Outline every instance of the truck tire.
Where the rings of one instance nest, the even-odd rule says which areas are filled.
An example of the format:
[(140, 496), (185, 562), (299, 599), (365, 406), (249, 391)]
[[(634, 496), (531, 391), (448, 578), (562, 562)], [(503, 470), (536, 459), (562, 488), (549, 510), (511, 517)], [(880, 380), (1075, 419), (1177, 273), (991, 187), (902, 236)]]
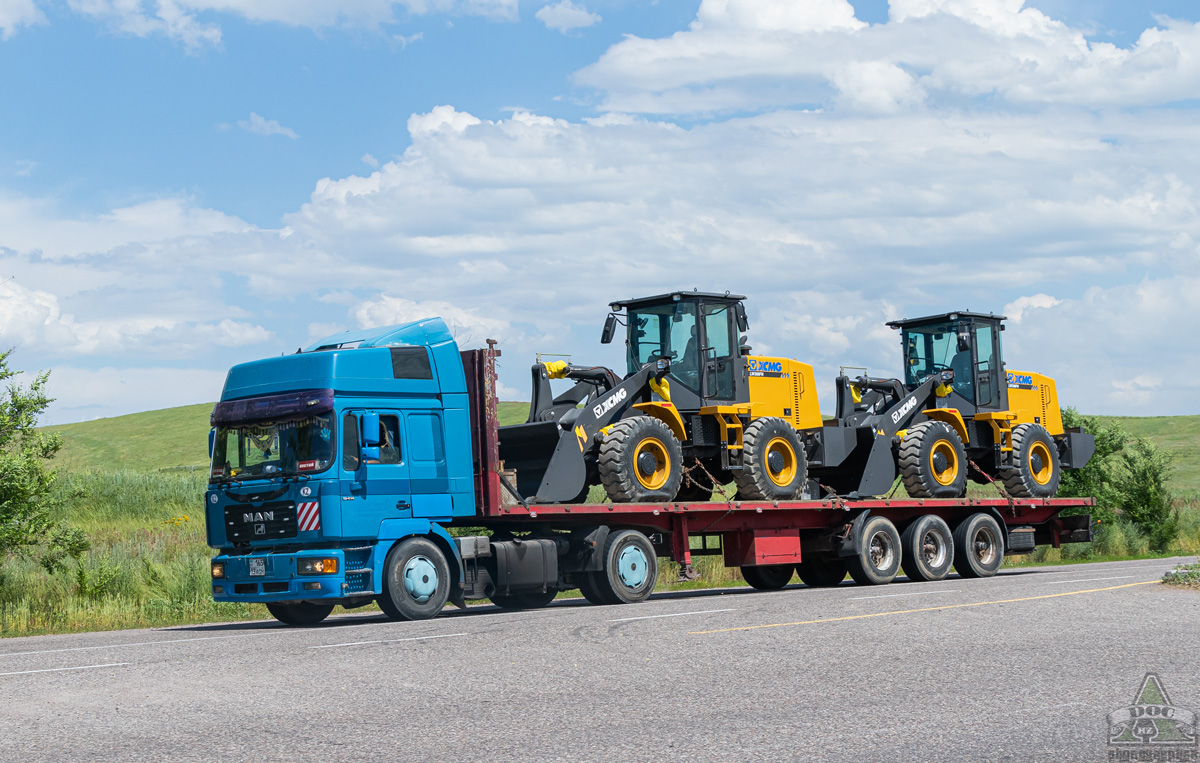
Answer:
[(588, 602), (595, 605), (610, 605), (620, 603), (614, 595), (607, 595), (598, 582), (598, 578), (604, 573), (598, 572), (577, 573), (577, 584), (581, 593)]
[(845, 558), (847, 570), (858, 585), (880, 585), (890, 583), (900, 571), (901, 557), (900, 536), (894, 524), (883, 516), (869, 516), (863, 524), (861, 530), (855, 539), (856, 555)]
[(1054, 496), (1058, 489), (1061, 477), (1061, 468), (1057, 446), (1045, 428), (1037, 424), (1022, 424), (1013, 428), (1013, 467), (1007, 467), (1000, 470), (1005, 489), (1011, 496), (1043, 498)]
[(441, 550), (430, 539), (419, 537), (410, 537), (396, 544), (388, 554), (383, 567), (383, 593), (377, 598), (377, 602), (386, 615), (393, 620), (422, 620), (434, 617), (441, 611), (448, 599), (451, 581), (449, 566)]
[(492, 603), (501, 609), (512, 610), (538, 609), (546, 606), (556, 598), (558, 591), (554, 589), (548, 589), (544, 591), (525, 591), (506, 595), (500, 594), (494, 594), (490, 599)]
[(744, 566), (740, 570), (747, 583), (752, 587), (759, 590), (776, 590), (781, 589), (789, 583), (795, 571), (795, 565), (787, 564), (774, 565)]
[(605, 545), (603, 570), (592, 575), (598, 597), (609, 603), (635, 603), (645, 600), (655, 588), (658, 572), (657, 557), (653, 546), (645, 535), (635, 530), (623, 530), (610, 533)]
[(270, 602), (266, 604), (268, 610), (275, 619), (287, 625), (303, 626), (314, 625), (323, 621), (333, 610), (335, 605), (325, 605), (304, 601), (297, 602)]
[(936, 581), (944, 579), (951, 570), (954, 560), (954, 544), (952, 532), (946, 522), (936, 515), (926, 515), (917, 519), (910, 524), (901, 535), (902, 569), (911, 581)]
[(958, 525), (953, 534), (954, 550), (954, 566), (960, 576), (964, 578), (990, 577), (996, 574), (1003, 562), (1004, 546), (1004, 537), (998, 522), (989, 513), (975, 513)]
[(601, 481), (610, 499), (615, 502), (640, 502), (671, 501), (678, 491), (682, 478), (682, 460), (681, 445), (664, 422), (649, 416), (633, 416), (611, 426), (601, 440), (598, 469)]
[(965, 495), (968, 462), (961, 438), (948, 424), (938, 421), (926, 421), (910, 427), (901, 441), (898, 458), (899, 471), (908, 496), (918, 498), (956, 498)]
[(836, 587), (846, 578), (846, 564), (842, 559), (836, 558), (805, 560), (796, 565), (796, 571), (802, 582), (811, 587)]
[(734, 473), (739, 498), (753, 500), (789, 500), (799, 496), (807, 481), (807, 464), (803, 443), (797, 431), (781, 418), (765, 417), (754, 420), (747, 426), (743, 435), (743, 469)]

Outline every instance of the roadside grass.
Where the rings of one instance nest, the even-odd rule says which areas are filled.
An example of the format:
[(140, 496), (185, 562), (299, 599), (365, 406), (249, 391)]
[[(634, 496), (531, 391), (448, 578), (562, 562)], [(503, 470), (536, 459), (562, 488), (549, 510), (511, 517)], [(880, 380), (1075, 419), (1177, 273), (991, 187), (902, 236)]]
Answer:
[(1185, 565), (1179, 565), (1173, 570), (1166, 573), (1163, 578), (1162, 583), (1173, 586), (1200, 590), (1200, 564), (1187, 564)]

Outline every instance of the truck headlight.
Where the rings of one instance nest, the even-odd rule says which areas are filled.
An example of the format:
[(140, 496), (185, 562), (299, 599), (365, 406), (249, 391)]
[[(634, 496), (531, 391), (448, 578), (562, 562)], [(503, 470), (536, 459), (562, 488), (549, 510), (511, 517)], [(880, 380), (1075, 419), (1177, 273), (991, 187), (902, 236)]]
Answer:
[(329, 558), (310, 557), (297, 559), (297, 573), (300, 575), (328, 575), (337, 573), (338, 569), (338, 558)]
[(213, 579), (221, 579), (225, 577), (225, 563), (221, 562), (213, 562), (211, 566), (211, 574)]

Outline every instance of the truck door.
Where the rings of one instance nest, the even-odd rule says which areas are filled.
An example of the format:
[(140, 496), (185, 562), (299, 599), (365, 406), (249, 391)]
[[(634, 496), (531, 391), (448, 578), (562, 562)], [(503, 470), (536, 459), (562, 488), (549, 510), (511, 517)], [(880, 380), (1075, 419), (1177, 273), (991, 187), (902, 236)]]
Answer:
[[(381, 520), (411, 516), (412, 493), (409, 463), (406, 458), (407, 444), (403, 428), (403, 419), (399, 411), (391, 410), (366, 409), (345, 412), (343, 419), (342, 536), (376, 538)], [(366, 414), (375, 414), (378, 419), (376, 431), (378, 458), (364, 457), (362, 443), (372, 440), (361, 431), (365, 419), (369, 426), (375, 418)]]

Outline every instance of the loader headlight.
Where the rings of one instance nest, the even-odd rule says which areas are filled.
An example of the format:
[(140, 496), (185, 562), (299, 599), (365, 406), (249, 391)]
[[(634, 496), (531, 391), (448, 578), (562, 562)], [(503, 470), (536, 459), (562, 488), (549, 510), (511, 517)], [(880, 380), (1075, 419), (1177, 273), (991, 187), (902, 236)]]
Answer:
[(211, 566), (211, 575), (213, 579), (223, 579), (225, 576), (225, 563), (221, 562), (213, 562)]
[(325, 575), (336, 574), (338, 570), (338, 558), (333, 558), (308, 557), (310, 558), (302, 558), (297, 560), (297, 573), (300, 575)]

